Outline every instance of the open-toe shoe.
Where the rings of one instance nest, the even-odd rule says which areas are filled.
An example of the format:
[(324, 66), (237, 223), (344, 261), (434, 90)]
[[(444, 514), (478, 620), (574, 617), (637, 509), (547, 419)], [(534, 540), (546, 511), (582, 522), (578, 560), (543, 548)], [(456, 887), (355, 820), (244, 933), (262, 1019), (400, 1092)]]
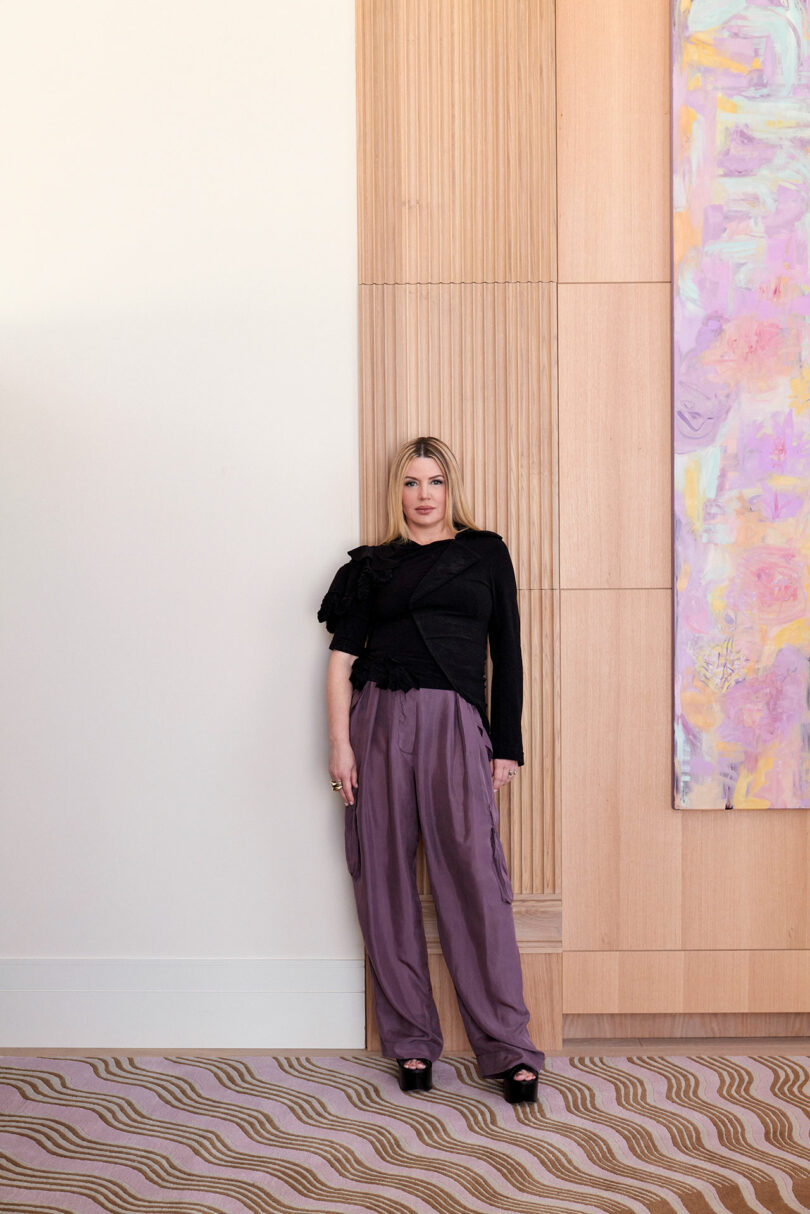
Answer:
[[(494, 1076), (503, 1080), (503, 1094), (506, 1101), (512, 1104), (523, 1102), (537, 1102), (538, 1076), (536, 1069), (524, 1063), (519, 1063)], [(519, 1070), (526, 1070), (532, 1072), (533, 1078), (526, 1080), (519, 1080), (514, 1077)]]
[(432, 1062), (427, 1059), (417, 1059), (425, 1065), (421, 1068), (406, 1067), (404, 1062), (412, 1060), (397, 1058), (399, 1084), (402, 1091), (421, 1090), (432, 1090)]

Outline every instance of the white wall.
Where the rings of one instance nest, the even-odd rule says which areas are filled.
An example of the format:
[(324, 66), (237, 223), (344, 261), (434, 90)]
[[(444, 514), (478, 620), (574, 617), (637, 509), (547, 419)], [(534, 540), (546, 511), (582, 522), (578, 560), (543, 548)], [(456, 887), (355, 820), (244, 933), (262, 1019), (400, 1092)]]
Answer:
[[(362, 948), (343, 851), (341, 802), (329, 789), (324, 681), (329, 637), (314, 615), (334, 570), (357, 539), (357, 289), (354, 4), (346, 0), (7, 0), (0, 2), (0, 386), (2, 414), (2, 846), (0, 850), (0, 1045), (338, 1045), (362, 1045)], [(320, 1017), (307, 1010), (321, 989)]]

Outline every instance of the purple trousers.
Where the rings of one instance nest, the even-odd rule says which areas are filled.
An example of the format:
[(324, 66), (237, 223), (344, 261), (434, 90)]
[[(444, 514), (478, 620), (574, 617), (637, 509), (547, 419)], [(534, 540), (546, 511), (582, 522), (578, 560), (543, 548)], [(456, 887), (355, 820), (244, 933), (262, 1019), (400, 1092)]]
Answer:
[(436, 908), (440, 944), (456, 991), (461, 1016), (482, 1077), (492, 1076), (522, 1061), (540, 1071), (546, 1058), (530, 1039), (512, 905), (512, 889), (498, 830), (498, 815), (489, 763), (493, 748), (477, 709), (454, 690), (428, 688), (384, 689), (369, 681), (362, 689), (353, 688), (350, 709), (350, 738), (359, 773), (354, 805), (345, 809), (345, 844), (347, 864), (352, 877), (359, 921), (371, 967), (376, 1018), (385, 1057), (438, 1059), (444, 1043), (430, 983), (427, 948), (416, 881), (416, 854), (420, 829)]

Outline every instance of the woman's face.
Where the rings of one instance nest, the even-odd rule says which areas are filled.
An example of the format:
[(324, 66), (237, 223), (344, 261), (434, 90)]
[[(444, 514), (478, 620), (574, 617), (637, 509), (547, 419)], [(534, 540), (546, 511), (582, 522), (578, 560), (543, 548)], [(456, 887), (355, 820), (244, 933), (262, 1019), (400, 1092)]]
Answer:
[(407, 467), (403, 483), (402, 504), (406, 522), (415, 535), (429, 535), (445, 528), (446, 482), (440, 466), (433, 458), (419, 457), (413, 459)]

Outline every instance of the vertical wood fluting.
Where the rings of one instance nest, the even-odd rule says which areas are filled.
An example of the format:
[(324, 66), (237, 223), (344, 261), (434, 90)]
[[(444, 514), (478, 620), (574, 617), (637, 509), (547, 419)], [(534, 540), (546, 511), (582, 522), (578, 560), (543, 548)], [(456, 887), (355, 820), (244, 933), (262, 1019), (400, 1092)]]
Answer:
[[(525, 665), (523, 730), (526, 761), (515, 784), (500, 793), (501, 830), (516, 896), (539, 899), (537, 916), (529, 907), (522, 923), (542, 922), (537, 941), (526, 926), (527, 947), (559, 949), (558, 936), (545, 943), (548, 922), (558, 923), (559, 884), (558, 595), (556, 301), (556, 123), (553, 0), (357, 0), (357, 67), (361, 523), (364, 538), (373, 543), (381, 532), (388, 463), (400, 441), (429, 433), (445, 439), (458, 455), (476, 522), (503, 535), (512, 553), (518, 583)], [(420, 889), (430, 891), (420, 848)]]
[(548, 0), (357, 0), (358, 202), (359, 280), (361, 284), (480, 283), (556, 281), (557, 254), (555, 162), (554, 3)]
[[(526, 763), (517, 782), (499, 793), (502, 831), (516, 893), (555, 893), (557, 871), (554, 815), (557, 753), (554, 668), (555, 572), (556, 568), (554, 492), (557, 444), (552, 403), (555, 385), (550, 349), (554, 341), (554, 284), (524, 283), (361, 287), (361, 360), (376, 373), (360, 378), (364, 387), (372, 379), (372, 398), (365, 402), (361, 416), (362, 450), (372, 460), (361, 480), (361, 506), (365, 535), (379, 535), (383, 525), (384, 477), (390, 453), (406, 436), (436, 432), (450, 444), (461, 462), (476, 518), (508, 539), (518, 582), (525, 670), (523, 731)], [(446, 390), (459, 364), (464, 387), (459, 410)], [(384, 433), (384, 443), (368, 448), (367, 435)], [(487, 375), (482, 365), (486, 351), (490, 364)], [(474, 333), (477, 339), (468, 345), (465, 334)], [(384, 432), (376, 423), (386, 418)]]

